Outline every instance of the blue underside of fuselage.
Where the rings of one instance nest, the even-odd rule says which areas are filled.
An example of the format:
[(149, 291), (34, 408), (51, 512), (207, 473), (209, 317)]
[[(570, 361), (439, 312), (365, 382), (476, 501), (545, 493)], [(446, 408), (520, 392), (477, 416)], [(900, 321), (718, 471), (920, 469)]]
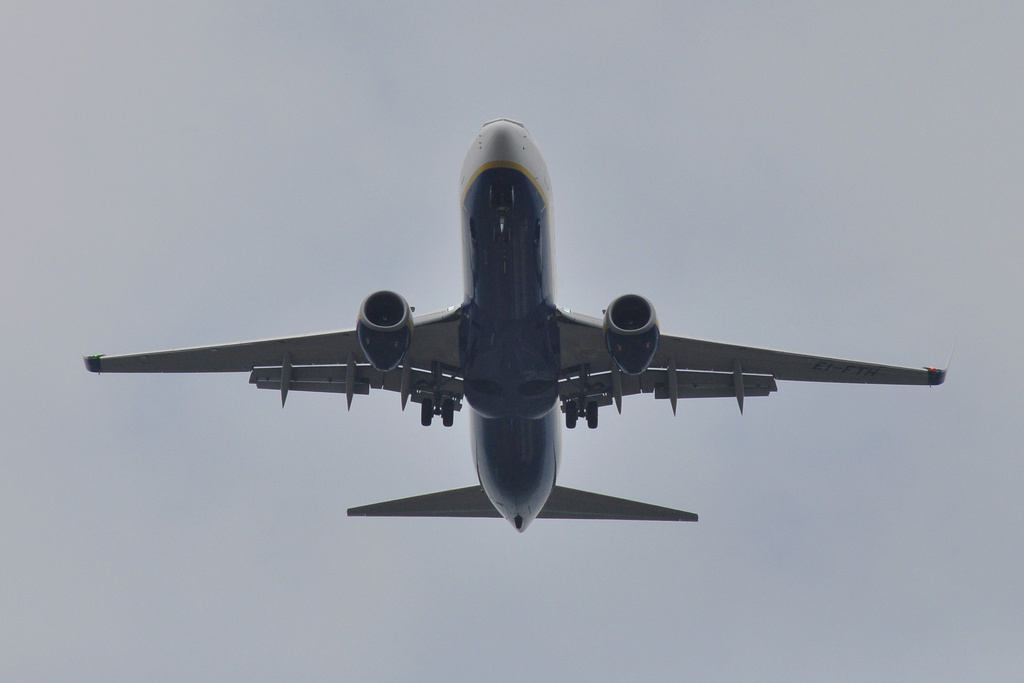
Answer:
[(499, 512), (522, 530), (536, 517), (549, 497), (557, 478), (559, 443), (559, 416), (556, 408), (539, 418), (506, 417), (489, 418), (471, 410), (470, 415), (473, 447), (480, 483)]
[(548, 212), (544, 199), (531, 180), (516, 168), (491, 168), (480, 173), (465, 194), (462, 212), (466, 291), (459, 337), (465, 399), (470, 406), (473, 450), (480, 482), (500, 513), (522, 530), (539, 512), (555, 484), (559, 455), (558, 377), (560, 365), (559, 331), (554, 319), (552, 247)]

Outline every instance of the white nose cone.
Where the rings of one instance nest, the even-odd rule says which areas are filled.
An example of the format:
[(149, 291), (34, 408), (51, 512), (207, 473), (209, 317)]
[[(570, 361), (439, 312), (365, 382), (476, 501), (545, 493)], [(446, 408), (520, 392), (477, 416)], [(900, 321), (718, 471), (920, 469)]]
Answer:
[(509, 119), (502, 118), (486, 122), (476, 136), (468, 152), (463, 165), (460, 187), (463, 197), (469, 185), (481, 171), (494, 166), (505, 166), (519, 169), (530, 177), (540, 192), (545, 202), (549, 204), (551, 188), (546, 164), (534, 139), (523, 124)]
[(484, 124), (479, 134), (482, 145), (481, 150), (485, 152), (485, 158), (489, 161), (514, 161), (519, 158), (526, 149), (530, 139), (529, 133), (522, 124), (505, 119), (499, 119)]

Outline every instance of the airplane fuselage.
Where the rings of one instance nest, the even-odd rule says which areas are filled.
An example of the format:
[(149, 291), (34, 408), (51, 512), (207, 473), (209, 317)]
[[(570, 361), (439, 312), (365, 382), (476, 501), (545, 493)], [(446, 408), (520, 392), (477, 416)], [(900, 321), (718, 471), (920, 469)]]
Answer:
[(558, 381), (561, 364), (559, 332), (555, 317), (551, 192), (546, 165), (529, 132), (518, 123), (502, 119), (484, 125), (467, 154), (461, 180), (461, 221), (465, 288), (459, 342), (465, 397), (469, 407), (473, 454), (480, 483), (499, 512), (522, 532), (540, 511), (555, 485), (560, 457), (560, 429)]
[(350, 409), (355, 396), (383, 389), (400, 394), (402, 408), (417, 402), (423, 426), (439, 415), (444, 426), (452, 426), (455, 412), (467, 407), (473, 455), (479, 484), (350, 508), (349, 516), (504, 517), (522, 532), (535, 518), (698, 521), (694, 513), (556, 485), (560, 461), (561, 413), (569, 430), (583, 414), (588, 428), (597, 428), (598, 408), (614, 405), (621, 412), (622, 397), (643, 394), (667, 400), (675, 414), (678, 399), (732, 397), (742, 413), (745, 397), (766, 396), (777, 390), (776, 380), (929, 386), (943, 383), (946, 370), (899, 367), (735, 345), (661, 334), (653, 304), (642, 296), (626, 294), (611, 300), (602, 319), (555, 307), (552, 199), (548, 170), (536, 143), (523, 125), (505, 118), (483, 124), (465, 157), (460, 184), (461, 225), (464, 271), (464, 295), (462, 305), (414, 317), (411, 305), (397, 292), (382, 290), (368, 295), (360, 306), (355, 329), (237, 343), (121, 355), (90, 355), (83, 360), (90, 372), (248, 372), (251, 385), (279, 392), (282, 408), (290, 391), (343, 393)]

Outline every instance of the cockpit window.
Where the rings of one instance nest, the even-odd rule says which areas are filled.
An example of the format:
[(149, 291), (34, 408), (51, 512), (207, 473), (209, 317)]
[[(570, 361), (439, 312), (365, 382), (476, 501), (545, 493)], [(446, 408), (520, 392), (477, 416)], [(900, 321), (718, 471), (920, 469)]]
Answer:
[(509, 183), (497, 182), (490, 185), (490, 203), (492, 210), (501, 211), (507, 211), (511, 209), (514, 204), (514, 187)]

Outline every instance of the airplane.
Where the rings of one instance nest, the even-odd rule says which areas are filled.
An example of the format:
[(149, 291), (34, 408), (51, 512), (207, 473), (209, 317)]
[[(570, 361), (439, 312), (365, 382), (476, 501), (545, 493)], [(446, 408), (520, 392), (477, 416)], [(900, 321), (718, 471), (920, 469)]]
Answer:
[(348, 516), (503, 517), (522, 533), (535, 518), (698, 521), (695, 513), (564, 487), (558, 482), (562, 422), (571, 430), (582, 417), (591, 430), (598, 426), (599, 409), (613, 405), (620, 414), (622, 398), (643, 393), (668, 400), (674, 415), (680, 398), (734, 397), (742, 414), (745, 398), (766, 396), (777, 390), (776, 380), (901, 385), (939, 385), (945, 380), (946, 369), (898, 367), (727, 344), (661, 334), (653, 304), (641, 295), (627, 294), (613, 299), (601, 318), (576, 313), (555, 304), (551, 180), (537, 143), (523, 124), (505, 117), (484, 123), (470, 146), (460, 174), (461, 230), (464, 283), (463, 304), (416, 317), (406, 299), (393, 291), (378, 291), (364, 298), (353, 330), (119, 356), (93, 355), (84, 358), (88, 371), (97, 372), (249, 372), (251, 385), (280, 392), (282, 408), (290, 391), (344, 393), (349, 410), (354, 397), (379, 389), (398, 393), (403, 411), (410, 400), (420, 406), (421, 423), (427, 427), (438, 415), (445, 426), (452, 426), (455, 413), (467, 408), (477, 485), (348, 509)]

